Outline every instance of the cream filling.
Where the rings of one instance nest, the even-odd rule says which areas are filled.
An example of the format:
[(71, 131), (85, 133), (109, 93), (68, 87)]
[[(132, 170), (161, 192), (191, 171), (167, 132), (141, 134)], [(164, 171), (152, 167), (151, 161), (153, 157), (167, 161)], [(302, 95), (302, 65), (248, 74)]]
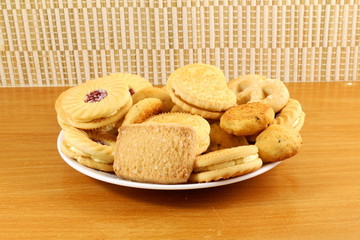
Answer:
[(258, 154), (254, 154), (243, 158), (240, 158), (224, 162), (216, 164), (203, 167), (194, 168), (194, 170), (193, 170), (195, 173), (216, 170), (225, 168), (241, 164), (247, 162), (253, 161), (259, 158)]
[(300, 118), (297, 118), (293, 124), (292, 125), (293, 129), (294, 128), (299, 124)]
[(82, 156), (88, 157), (92, 159), (93, 161), (101, 163), (108, 163), (108, 162), (103, 160), (91, 157), (89, 154), (87, 154), (84, 152), (72, 146), (70, 146), (70, 150), (76, 154)]

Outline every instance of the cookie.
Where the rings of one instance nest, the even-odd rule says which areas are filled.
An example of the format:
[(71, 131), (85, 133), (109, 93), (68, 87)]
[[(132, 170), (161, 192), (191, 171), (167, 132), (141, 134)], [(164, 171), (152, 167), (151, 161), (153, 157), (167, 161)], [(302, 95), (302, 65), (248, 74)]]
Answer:
[(115, 147), (114, 170), (117, 175), (122, 178), (134, 181), (163, 184), (173, 184), (186, 183), (192, 171), (197, 147), (196, 134), (194, 129), (188, 126), (175, 124), (135, 124), (119, 128), (119, 133)]
[(168, 92), (160, 88), (154, 87), (149, 87), (142, 89), (134, 94), (132, 97), (133, 99), (133, 103), (135, 104), (140, 101), (146, 98), (157, 98), (161, 100), (162, 104), (163, 112), (170, 112), (174, 105)]
[(154, 116), (145, 121), (146, 124), (151, 123), (175, 123), (192, 127), (195, 129), (197, 140), (198, 146), (196, 151), (196, 155), (200, 155), (202, 153), (206, 151), (210, 143), (210, 136), (209, 138), (210, 130), (210, 125), (205, 119), (200, 116), (186, 113), (164, 113), (159, 115)]
[(302, 144), (302, 139), (298, 131), (293, 128), (288, 126), (282, 125), (273, 124), (266, 129), (256, 138), (256, 142), (255, 144), (258, 148), (260, 157), (264, 163), (281, 161), (290, 158), (298, 153)]
[(139, 91), (145, 88), (152, 87), (152, 84), (147, 80), (146, 79), (135, 74), (125, 73), (113, 73), (109, 75), (104, 77), (106, 79), (114, 79), (127, 85), (128, 89), (128, 90), (131, 95), (132, 96)]
[(254, 102), (261, 102), (270, 105), (273, 109), (275, 113), (279, 112), (287, 103), (289, 99), (290, 95), (288, 90), (282, 81), (275, 79), (269, 79), (264, 77), (260, 75), (246, 75), (246, 76), (235, 79), (229, 82), (229, 88), (236, 94), (237, 100), (237, 105)]
[(162, 101), (157, 98), (146, 98), (142, 100), (133, 105), (129, 110), (125, 116), (124, 120), (122, 122), (121, 126), (124, 126), (132, 124), (141, 123), (143, 122), (150, 117), (158, 114), (162, 112)]
[(90, 131), (88, 132), (72, 127), (65, 130), (64, 135), (64, 140), (61, 148), (64, 154), (71, 158), (76, 159), (79, 163), (91, 168), (97, 169), (98, 170), (112, 172), (112, 166), (114, 158), (113, 153), (116, 140), (115, 136), (108, 134), (104, 134)]
[(79, 155), (92, 158), (95, 161), (106, 163), (113, 163), (113, 153), (114, 149), (115, 141), (116, 140), (114, 136), (109, 134), (103, 134), (95, 132), (90, 131), (86, 131), (78, 129), (72, 127), (68, 129), (64, 132), (64, 138), (72, 148), (73, 151)]
[(129, 98), (128, 102), (113, 115), (109, 117), (105, 118), (94, 119), (94, 120), (87, 122), (80, 122), (73, 119), (68, 115), (65, 115), (66, 119), (66, 123), (67, 122), (72, 126), (76, 127), (77, 128), (88, 130), (101, 128), (106, 126), (110, 124), (116, 123), (122, 119), (126, 114), (132, 105), (132, 98)]
[(304, 123), (305, 114), (302, 110), (302, 108), (300, 102), (294, 99), (289, 99), (288, 103), (287, 104), (277, 115), (274, 121), (274, 124), (290, 126), (300, 131)]
[(224, 112), (218, 112), (201, 109), (184, 101), (179, 97), (181, 96), (176, 95), (172, 88), (168, 90), (170, 96), (171, 96), (173, 102), (184, 112), (195, 114), (203, 117), (207, 119), (220, 119), (220, 118)]
[(170, 112), (185, 112), (186, 114), (186, 111), (181, 108), (177, 105), (174, 105), (171, 110)]
[(192, 173), (189, 179), (190, 182), (205, 182), (216, 181), (221, 179), (225, 179), (242, 175), (252, 172), (258, 169), (262, 166), (262, 162), (258, 155), (258, 148), (254, 145), (248, 146), (242, 146), (225, 149), (220, 150), (204, 154), (196, 157), (194, 164), (194, 168)]
[(71, 149), (71, 146), (66, 142), (68, 141), (64, 140), (61, 145), (61, 150), (64, 154), (70, 158), (74, 159), (82, 165), (83, 165), (90, 168), (106, 172), (113, 172), (113, 165), (100, 162), (97, 162), (88, 157), (86, 157), (79, 155), (75, 154)]
[(245, 136), (257, 134), (261, 132), (271, 124), (273, 123), (275, 114), (273, 110), (269, 105), (258, 102), (249, 103), (236, 106), (229, 109), (223, 114), (220, 120), (220, 126), (226, 133), (231, 134), (238, 136)]
[(96, 119), (105, 118), (113, 116), (128, 102), (131, 97), (125, 84), (113, 79), (108, 79), (106, 80), (99, 78), (87, 82), (73, 87), (67, 91), (66, 91), (64, 96), (62, 96), (60, 103), (61, 107), (70, 118), (78, 122), (89, 122)]
[[(205, 64), (191, 64), (184, 66), (177, 69), (168, 77), (167, 88), (172, 99), (176, 103), (173, 98), (174, 94), (176, 96), (186, 103), (200, 109), (213, 112), (221, 112), (235, 105), (236, 101), (236, 95), (227, 87), (226, 79), (222, 71), (218, 68), (214, 66)], [(172, 96), (169, 90), (174, 91)], [(177, 104), (185, 110), (180, 104)]]
[(210, 131), (210, 144), (206, 152), (210, 152), (222, 149), (229, 148), (246, 145), (249, 145), (246, 138), (243, 136), (237, 136), (230, 134), (227, 133), (220, 127), (219, 122), (215, 122), (210, 125), (211, 130)]

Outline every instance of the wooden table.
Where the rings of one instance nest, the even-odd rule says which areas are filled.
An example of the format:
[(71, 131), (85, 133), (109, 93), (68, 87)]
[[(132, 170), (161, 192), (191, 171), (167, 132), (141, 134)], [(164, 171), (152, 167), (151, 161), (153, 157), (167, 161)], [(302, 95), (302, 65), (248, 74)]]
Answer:
[(287, 85), (293, 98), (298, 99), (302, 104), (307, 116), (302, 132), (304, 144), (299, 154), (260, 176), (238, 183), (221, 187), (197, 190), (169, 191), (136, 189), (109, 184), (88, 177), (74, 170), (65, 163), (57, 152), (56, 141), (60, 128), (57, 124), (54, 106), (54, 102), (58, 94), (66, 88), (62, 87), (36, 88), (0, 88), (0, 161), (0, 239), (109, 239), (114, 237), (118, 239), (153, 239), (332, 239), (358, 239), (360, 230), (360, 83), (292, 83)]

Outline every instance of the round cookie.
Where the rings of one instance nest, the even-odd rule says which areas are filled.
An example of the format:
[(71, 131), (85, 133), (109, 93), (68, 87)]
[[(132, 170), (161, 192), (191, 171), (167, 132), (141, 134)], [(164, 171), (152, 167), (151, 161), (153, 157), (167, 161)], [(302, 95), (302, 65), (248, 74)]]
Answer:
[(186, 113), (164, 113), (152, 117), (146, 120), (145, 123), (175, 123), (190, 126), (195, 129), (198, 147), (197, 148), (196, 155), (200, 155), (202, 153), (206, 151), (210, 143), (210, 139), (209, 135), (210, 131), (210, 125), (205, 119), (200, 116)]
[[(167, 88), (172, 99), (177, 104), (173, 98), (174, 95), (189, 105), (206, 111), (217, 112), (223, 111), (235, 105), (236, 103), (236, 95), (228, 88), (224, 74), (219, 68), (211, 65), (194, 63), (184, 66), (177, 69), (168, 77)], [(169, 90), (174, 91), (172, 96)], [(179, 104), (178, 104), (182, 109), (187, 110)]]
[(109, 75), (104, 77), (106, 79), (114, 79), (127, 85), (129, 93), (132, 95), (133, 95), (142, 89), (150, 87), (152, 87), (152, 84), (147, 80), (146, 79), (135, 74), (125, 73), (113, 73)]
[(60, 101), (61, 108), (69, 115), (69, 117), (75, 121), (82, 122), (88, 122), (97, 119), (110, 117), (114, 115), (128, 102), (131, 97), (125, 84), (113, 79), (104, 79), (98, 78), (73, 87), (64, 93)]
[(281, 161), (289, 158), (297, 154), (302, 144), (302, 139), (298, 131), (297, 131), (291, 127), (287, 126), (273, 124), (266, 129), (257, 137), (255, 145), (259, 148), (259, 155), (264, 163)]
[(162, 101), (157, 98), (146, 98), (142, 100), (133, 105), (129, 110), (125, 116), (124, 120), (122, 122), (121, 126), (126, 126), (132, 124), (141, 123), (143, 122), (150, 117), (154, 115), (156, 115), (162, 112)]
[[(229, 81), (228, 85), (231, 90), (236, 94), (238, 94), (242, 92), (246, 89), (250, 87), (255, 85), (261, 81), (266, 79), (266, 77), (262, 75), (254, 74), (250, 74), (252, 75), (243, 75), (237, 78), (230, 81)], [(244, 103), (248, 102), (247, 101), (245, 102), (238, 102), (238, 104)]]
[(210, 144), (206, 152), (210, 152), (222, 149), (235, 147), (244, 145), (248, 145), (247, 139), (243, 136), (237, 136), (230, 134), (227, 133), (220, 127), (219, 122), (215, 122), (210, 125), (211, 130), (210, 131)]
[(103, 171), (107, 171), (112, 172), (112, 165), (114, 158), (113, 152), (116, 140), (115, 136), (108, 134), (91, 131), (85, 131), (71, 127), (64, 130), (64, 140), (61, 147), (62, 150), (65, 155), (76, 160), (81, 164), (91, 168)]
[(238, 136), (245, 136), (257, 134), (262, 131), (266, 128), (273, 123), (275, 114), (273, 110), (269, 105), (258, 102), (249, 103), (236, 106), (229, 109), (223, 114), (220, 120), (220, 126), (226, 133), (231, 134)]
[(135, 104), (141, 100), (145, 99), (146, 98), (157, 98), (161, 100), (163, 108), (163, 112), (170, 112), (174, 105), (169, 94), (168, 95), (167, 91), (160, 88), (152, 87), (148, 87), (143, 89), (142, 89), (134, 94), (132, 97), (133, 99), (133, 103)]

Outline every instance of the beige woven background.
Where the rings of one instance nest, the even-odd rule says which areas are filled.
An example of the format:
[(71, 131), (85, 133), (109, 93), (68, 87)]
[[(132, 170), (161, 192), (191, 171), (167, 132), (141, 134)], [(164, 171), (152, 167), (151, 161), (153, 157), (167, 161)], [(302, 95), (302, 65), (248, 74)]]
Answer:
[(223, 70), (228, 79), (250, 73), (258, 73), (287, 82), (300, 81), (360, 81), (360, 71), (359, 49), (360, 41), (360, 12), (358, 0), (305, 0), (289, 1), (253, 0), (241, 1), (221, 0), (202, 1), (198, 0), (186, 1), (175, 0), (159, 1), (122, 1), (100, 0), (95, 1), (67, 0), (0, 0), (0, 86), (49, 86), (72, 85), (117, 71), (135, 73), (145, 77), (155, 84), (164, 84), (168, 75), (176, 68), (192, 62), (202, 62), (216, 65)]

